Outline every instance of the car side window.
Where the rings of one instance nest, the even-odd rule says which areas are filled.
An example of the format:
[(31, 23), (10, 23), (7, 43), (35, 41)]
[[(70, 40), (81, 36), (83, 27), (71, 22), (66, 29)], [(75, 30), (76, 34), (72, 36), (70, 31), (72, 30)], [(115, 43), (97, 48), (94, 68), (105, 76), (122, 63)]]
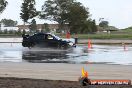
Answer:
[(44, 40), (44, 35), (40, 34), (38, 36), (37, 34), (37, 39), (40, 40)]
[(52, 40), (53, 38), (53, 36), (49, 35), (48, 34), (48, 39)]

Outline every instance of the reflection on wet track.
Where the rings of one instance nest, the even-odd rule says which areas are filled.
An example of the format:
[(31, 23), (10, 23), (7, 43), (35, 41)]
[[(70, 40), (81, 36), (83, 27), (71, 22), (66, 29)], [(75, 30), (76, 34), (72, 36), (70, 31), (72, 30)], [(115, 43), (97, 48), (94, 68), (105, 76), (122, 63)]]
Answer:
[(67, 58), (66, 52), (55, 52), (41, 51), (23, 51), (22, 57), (23, 59), (28, 61), (29, 62), (37, 63), (35, 62), (40, 63), (66, 63), (68, 62), (63, 60)]
[(24, 48), (22, 47), (21, 43), (1, 43), (0, 46), (0, 62), (21, 62), (38, 63), (89, 63), (112, 64), (119, 64), (128, 65), (132, 65), (131, 52), (132, 54), (132, 45), (127, 45), (125, 52), (124, 49), (122, 45), (93, 45), (93, 48), (88, 50), (86, 45), (80, 45), (73, 49), (68, 51), (62, 50), (56, 50), (40, 48), (36, 48), (32, 49)]

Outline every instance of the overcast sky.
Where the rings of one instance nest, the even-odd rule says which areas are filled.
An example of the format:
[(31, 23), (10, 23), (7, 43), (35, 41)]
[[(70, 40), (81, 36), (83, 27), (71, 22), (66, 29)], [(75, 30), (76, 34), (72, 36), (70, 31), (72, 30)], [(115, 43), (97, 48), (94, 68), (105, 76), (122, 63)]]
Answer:
[[(91, 18), (96, 20), (97, 24), (99, 22), (99, 18), (105, 18), (103, 19), (109, 21), (110, 25), (115, 26), (119, 28), (125, 28), (131, 26), (132, 26), (132, 0), (76, 0), (78, 1), (82, 3), (83, 3), (84, 6), (89, 8), (90, 14), (91, 14)], [(21, 19), (20, 20), (20, 15), (19, 15), (20, 13), (22, 0), (6, 0), (8, 1), (8, 5), (5, 11), (0, 15), (0, 19), (6, 18), (7, 19), (12, 19), (18, 21), (19, 24), (22, 24), (23, 23)], [(36, 6), (37, 10), (41, 10), (41, 6), (42, 6), (45, 0), (36, 0)], [(42, 20), (44, 21), (39, 21), (40, 24), (40, 22), (44, 23), (46, 21)]]

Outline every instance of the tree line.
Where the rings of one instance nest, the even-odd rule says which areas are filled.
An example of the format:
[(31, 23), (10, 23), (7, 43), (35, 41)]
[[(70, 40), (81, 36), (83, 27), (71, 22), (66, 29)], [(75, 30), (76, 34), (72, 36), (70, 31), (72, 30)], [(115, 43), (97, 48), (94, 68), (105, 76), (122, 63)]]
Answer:
[(11, 19), (2, 19), (0, 22), (1, 23), (6, 27), (15, 27), (16, 26), (18, 22)]
[(19, 30), (10, 30), (4, 29), (6, 30), (0, 30), (0, 35), (13, 35), (20, 36), (24, 33), (26, 33), (26, 31), (24, 29), (23, 31)]
[[(34, 20), (31, 21), (33, 22), (29, 22), (29, 18), (30, 19), (34, 19), (32, 18), (37, 17), (41, 19), (47, 19), (51, 21), (55, 21), (58, 22), (60, 30), (69, 31), (72, 33), (93, 33), (97, 31), (97, 28), (95, 20), (90, 18), (91, 15), (89, 11), (89, 8), (84, 7), (82, 3), (78, 2), (75, 0), (46, 0), (42, 6), (41, 11), (37, 11), (35, 7), (36, 2), (34, 1), (36, 0), (23, 0), (23, 2), (21, 6), (21, 11), (20, 16), (24, 23), (24, 26), (27, 23), (29, 23), (31, 31), (34, 31), (36, 28), (36, 26), (32, 24), (36, 24)], [(1, 14), (5, 8), (7, 4), (7, 1), (3, 0), (2, 1), (4, 2), (0, 2), (0, 6), (3, 6), (2, 8), (0, 7), (0, 8)], [(67, 27), (63, 27), (66, 25), (67, 25)]]

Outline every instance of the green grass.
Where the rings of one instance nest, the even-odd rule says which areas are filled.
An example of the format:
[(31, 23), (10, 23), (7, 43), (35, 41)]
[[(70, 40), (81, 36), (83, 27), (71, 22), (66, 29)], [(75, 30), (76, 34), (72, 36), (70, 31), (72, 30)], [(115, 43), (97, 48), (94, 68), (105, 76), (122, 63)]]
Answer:
[(21, 35), (9, 34), (0, 34), (0, 38), (12, 38), (16, 37), (17, 38), (21, 38), (22, 36)]
[(101, 32), (96, 34), (80, 34), (77, 36), (81, 39), (86, 39), (90, 38), (91, 39), (132, 39), (132, 29), (123, 29), (125, 30), (114, 31), (110, 33), (111, 34)]
[[(78, 34), (78, 38), (81, 39), (89, 39), (87, 38), (94, 39), (132, 39), (132, 33), (128, 32), (124, 32), (120, 31), (122, 32), (116, 32), (109, 34), (105, 33), (93, 34)], [(61, 36), (61, 37), (65, 38), (65, 35)], [(74, 35), (72, 35), (72, 38), (74, 38)]]
[(128, 34), (80, 34), (79, 33), (78, 38), (83, 39), (89, 39), (87, 38), (94, 39), (132, 39), (132, 35)]
[[(87, 38), (94, 39), (132, 39), (132, 29), (128, 29), (124, 30), (116, 31), (109, 33), (111, 34), (101, 32), (96, 34), (78, 34), (78, 38), (81, 39), (89, 39)], [(0, 34), (0, 37), (21, 37), (21, 34), (20, 36), (11, 34)], [(60, 36), (61, 37), (65, 38), (65, 35), (64, 34), (62, 35), (58, 33), (56, 35)], [(74, 37), (74, 35), (70, 35), (72, 36), (73, 39)]]

